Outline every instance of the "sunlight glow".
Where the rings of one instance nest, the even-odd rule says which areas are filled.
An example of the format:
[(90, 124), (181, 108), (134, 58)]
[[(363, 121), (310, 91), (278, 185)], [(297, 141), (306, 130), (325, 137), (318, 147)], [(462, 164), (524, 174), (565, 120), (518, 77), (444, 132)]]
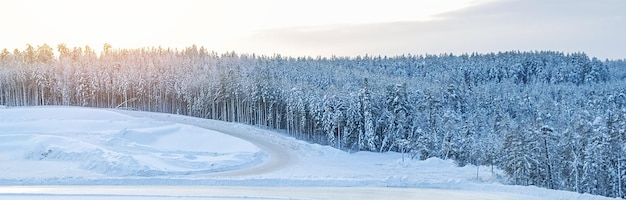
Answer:
[(105, 0), (93, 1), (71, 0), (48, 1), (40, 0), (22, 0), (18, 1), (5, 1), (0, 9), (0, 18), (3, 31), (0, 31), (0, 48), (14, 48), (23, 49), (26, 44), (38, 45), (46, 43), (54, 47), (61, 42), (71, 46), (90, 45), (98, 51), (104, 43), (110, 43), (116, 48), (135, 48), (149, 46), (157, 46), (181, 48), (193, 44), (201, 45), (216, 50), (229, 50), (232, 41), (260, 30), (294, 27), (311, 27), (329, 25), (380, 23), (389, 22), (434, 20), (438, 14), (465, 8), (484, 1), (472, 0), (399, 0), (379, 1), (367, 0), (363, 1), (351, 0), (338, 1), (330, 0), (303, 1), (281, 0), (184, 0), (180, 1), (150, 0)]

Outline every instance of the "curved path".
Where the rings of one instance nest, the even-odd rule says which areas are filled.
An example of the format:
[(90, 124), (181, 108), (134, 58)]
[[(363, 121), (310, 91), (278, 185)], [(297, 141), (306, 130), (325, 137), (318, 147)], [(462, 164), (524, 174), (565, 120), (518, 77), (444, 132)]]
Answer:
[(253, 167), (244, 169), (215, 173), (215, 175), (224, 176), (233, 176), (252, 175), (261, 174), (277, 170), (290, 164), (291, 163), (295, 163), (298, 158), (287, 147), (279, 145), (271, 141), (267, 140), (267, 138), (255, 136), (256, 135), (249, 132), (247, 133), (236, 132), (222, 127), (205, 127), (201, 125), (195, 125), (197, 126), (213, 130), (236, 137), (246, 140), (256, 145), (264, 151), (269, 155), (269, 159), (261, 164)]
[[(216, 176), (237, 176), (256, 175), (271, 172), (282, 168), (290, 164), (295, 163), (300, 159), (288, 146), (279, 144), (280, 137), (273, 137), (264, 134), (260, 131), (250, 126), (249, 127), (239, 128), (247, 130), (246, 132), (233, 131), (230, 127), (234, 124), (225, 122), (179, 115), (160, 113), (140, 112), (111, 109), (113, 111), (135, 117), (144, 117), (158, 120), (174, 122), (184, 124), (191, 125), (212, 130), (245, 140), (257, 146), (269, 155), (269, 159), (258, 165), (247, 168), (213, 173)], [(237, 126), (247, 126), (245, 125), (241, 125), (237, 124)]]

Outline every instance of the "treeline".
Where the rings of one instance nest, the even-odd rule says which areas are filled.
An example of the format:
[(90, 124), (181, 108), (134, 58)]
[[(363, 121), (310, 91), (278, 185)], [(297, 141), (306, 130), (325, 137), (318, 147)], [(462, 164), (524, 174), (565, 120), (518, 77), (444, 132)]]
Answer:
[(392, 57), (368, 56), (352, 58), (336, 57), (326, 58), (265, 56), (229, 53), (219, 54), (194, 46), (182, 50), (157, 48), (129, 49), (115, 49), (106, 43), (98, 56), (91, 47), (69, 48), (62, 43), (55, 49), (45, 44), (35, 47), (29, 45), (23, 50), (3, 50), (0, 54), (0, 104), (11, 106), (50, 105), (65, 105), (131, 109), (172, 113), (257, 125), (282, 130), (297, 138), (331, 146), (347, 151), (398, 151), (418, 159), (433, 157), (453, 159), (459, 164), (493, 165), (505, 170), (513, 184), (529, 185), (616, 197), (626, 197), (626, 64), (625, 60), (601, 61), (581, 53), (539, 52), (504, 52), (487, 54), (441, 55), (408, 55)]

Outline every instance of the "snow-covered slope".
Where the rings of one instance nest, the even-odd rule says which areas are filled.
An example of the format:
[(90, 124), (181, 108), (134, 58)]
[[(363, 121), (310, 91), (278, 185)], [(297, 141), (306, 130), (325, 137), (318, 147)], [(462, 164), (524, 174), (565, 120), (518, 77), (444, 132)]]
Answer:
[[(394, 187), (393, 191), (406, 192), (407, 197), (429, 194), (446, 194), (440, 190), (402, 189), (397, 188), (434, 188), (450, 190), (448, 199), (458, 199), (459, 195), (478, 199), (516, 199), (609, 199), (603, 197), (531, 187), (512, 186), (502, 184), (506, 179), (501, 171), (487, 166), (474, 166), (456, 167), (453, 161), (433, 158), (422, 161), (409, 159), (398, 153), (377, 153), (367, 152), (347, 153), (333, 148), (303, 142), (269, 130), (251, 126), (170, 114), (117, 110), (110, 110), (67, 107), (8, 107), (0, 110), (0, 185), (32, 185), (21, 189), (35, 193), (43, 191), (39, 185), (59, 185), (49, 191), (68, 191), (83, 190), (70, 185), (127, 185), (145, 185), (140, 187), (134, 186), (130, 194), (142, 195), (141, 191), (164, 191), (158, 188), (165, 186), (188, 185), (237, 186), (220, 190), (227, 198), (226, 190), (239, 191), (254, 197), (260, 190), (269, 195), (256, 195), (262, 197), (285, 198), (291, 195), (298, 198), (324, 198), (318, 194), (323, 191), (338, 194), (367, 191), (392, 192), (388, 187)], [(15, 198), (19, 187), (0, 187), (0, 198)], [(198, 191), (187, 189), (174, 190), (170, 195), (183, 196), (185, 192), (206, 192), (208, 188), (199, 188)], [(272, 196), (270, 191), (280, 191), (288, 187), (295, 192)], [(347, 185), (354, 189), (335, 188)], [(118, 194), (99, 190), (104, 194)], [(90, 189), (97, 191), (101, 187), (95, 187)], [(123, 188), (108, 188), (117, 191)], [(89, 195), (77, 197), (94, 197)]]
[(3, 173), (0, 178), (5, 180), (16, 179), (24, 180), (45, 178), (82, 177), (93, 178), (117, 176), (126, 176), (150, 177), (168, 175), (208, 173), (242, 168), (260, 164), (265, 158), (264, 153), (256, 146), (247, 141), (213, 131), (179, 123), (152, 120), (145, 118), (136, 118), (114, 112), (104, 110), (66, 107), (30, 107), (20, 108), (0, 109), (0, 170), (11, 173)]

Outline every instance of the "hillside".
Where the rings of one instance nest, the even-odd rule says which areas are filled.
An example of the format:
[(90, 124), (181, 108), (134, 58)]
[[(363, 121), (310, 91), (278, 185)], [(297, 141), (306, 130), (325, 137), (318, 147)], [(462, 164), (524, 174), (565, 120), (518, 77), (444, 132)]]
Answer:
[(59, 57), (55, 56), (51, 47), (43, 45), (13, 52), (3, 51), (0, 58), (0, 104), (12, 106), (63, 105), (164, 112), (259, 126), (283, 131), (289, 136), (350, 152), (364, 151), (405, 153), (408, 157), (424, 160), (431, 158), (452, 159), (458, 166), (473, 165), (495, 166), (505, 171), (509, 183), (596, 194), (612, 197), (624, 197), (626, 174), (626, 127), (626, 66), (623, 60), (600, 61), (583, 53), (539, 52), (506, 52), (464, 55), (408, 55), (392, 57), (367, 56), (350, 58), (295, 58), (276, 56), (240, 55), (233, 52), (220, 55), (195, 46), (182, 50), (155, 48), (133, 49), (107, 49), (97, 56), (90, 47), (70, 49), (59, 44)]

